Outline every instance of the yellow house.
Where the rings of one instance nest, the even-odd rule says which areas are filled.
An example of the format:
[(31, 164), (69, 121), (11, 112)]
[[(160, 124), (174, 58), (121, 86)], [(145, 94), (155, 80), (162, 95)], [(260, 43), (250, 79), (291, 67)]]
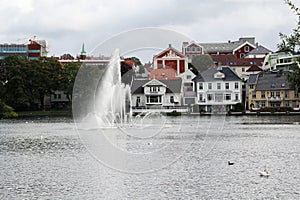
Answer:
[(248, 108), (254, 110), (259, 110), (260, 108), (271, 107), (289, 107), (295, 110), (299, 109), (300, 102), (299, 96), (300, 96), (299, 92), (289, 85), (287, 78), (287, 74), (292, 72), (274, 72), (271, 71), (267, 72), (262, 72), (258, 74), (251, 74), (248, 81), (247, 88), (247, 100)]

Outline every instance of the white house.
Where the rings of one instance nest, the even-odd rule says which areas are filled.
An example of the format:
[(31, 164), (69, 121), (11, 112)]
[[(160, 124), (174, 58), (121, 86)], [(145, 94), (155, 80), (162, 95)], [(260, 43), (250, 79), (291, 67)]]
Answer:
[(213, 67), (215, 68), (210, 68), (199, 75), (194, 79), (196, 84), (197, 98), (197, 103), (200, 107), (201, 110), (208, 112), (212, 112), (216, 110), (221, 111), (228, 111), (233, 108), (234, 105), (242, 102), (242, 81), (234, 71), (229, 67)]
[(195, 83), (193, 80), (196, 76), (192, 71), (188, 69), (188, 70), (181, 74), (179, 74), (179, 78), (180, 76), (182, 80), (183, 90), (183, 105), (194, 105), (196, 101), (196, 94), (195, 87)]
[(158, 80), (154, 79), (152, 80), (133, 80), (131, 88), (132, 100), (132, 107), (135, 109), (169, 109), (178, 107), (182, 106), (182, 79), (166, 80)]

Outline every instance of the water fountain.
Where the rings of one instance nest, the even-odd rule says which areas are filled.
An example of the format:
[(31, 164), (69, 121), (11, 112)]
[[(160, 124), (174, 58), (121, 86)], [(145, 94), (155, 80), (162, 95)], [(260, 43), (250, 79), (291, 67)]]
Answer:
[(131, 97), (130, 86), (125, 84), (121, 82), (121, 70), (119, 50), (116, 49), (113, 56), (110, 61), (105, 72), (100, 81), (95, 95), (95, 116), (98, 124), (100, 128), (107, 127), (112, 127), (119, 126), (125, 124), (129, 122), (131, 118)]

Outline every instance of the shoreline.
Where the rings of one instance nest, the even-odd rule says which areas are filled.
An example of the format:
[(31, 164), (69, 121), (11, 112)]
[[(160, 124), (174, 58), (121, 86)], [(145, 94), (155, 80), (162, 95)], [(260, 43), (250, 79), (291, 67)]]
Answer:
[[(207, 116), (216, 115), (237, 116), (287, 116), (300, 115), (300, 112), (255, 112), (248, 111), (244, 112), (239, 112), (219, 113), (221, 114), (213, 113), (181, 113), (181, 115), (177, 115), (179, 116)], [(73, 118), (72, 111), (70, 110), (54, 110), (50, 111), (27, 111), (17, 112), (18, 116), (19, 117), (5, 118), (8, 119), (14, 119), (35, 118), (51, 118), (60, 117)], [(174, 117), (178, 116), (174, 115)]]
[(73, 111), (67, 110), (53, 110), (51, 111), (27, 111), (17, 112), (18, 116), (19, 117), (13, 118), (8, 118), (11, 119), (17, 119), (32, 118), (49, 117), (66, 117), (71, 118), (73, 117), (72, 112)]
[(236, 116), (277, 116), (294, 115), (300, 115), (300, 112), (255, 112), (248, 111), (244, 112), (233, 112), (220, 114), (212, 113), (187, 113), (182, 115), (197, 115), (202, 116), (219, 115)]

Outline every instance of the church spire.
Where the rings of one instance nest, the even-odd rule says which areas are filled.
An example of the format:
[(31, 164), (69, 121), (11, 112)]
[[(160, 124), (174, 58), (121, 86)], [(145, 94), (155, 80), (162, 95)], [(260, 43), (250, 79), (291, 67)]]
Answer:
[(80, 59), (85, 59), (86, 57), (86, 53), (84, 43), (82, 45), (82, 49), (80, 55)]

